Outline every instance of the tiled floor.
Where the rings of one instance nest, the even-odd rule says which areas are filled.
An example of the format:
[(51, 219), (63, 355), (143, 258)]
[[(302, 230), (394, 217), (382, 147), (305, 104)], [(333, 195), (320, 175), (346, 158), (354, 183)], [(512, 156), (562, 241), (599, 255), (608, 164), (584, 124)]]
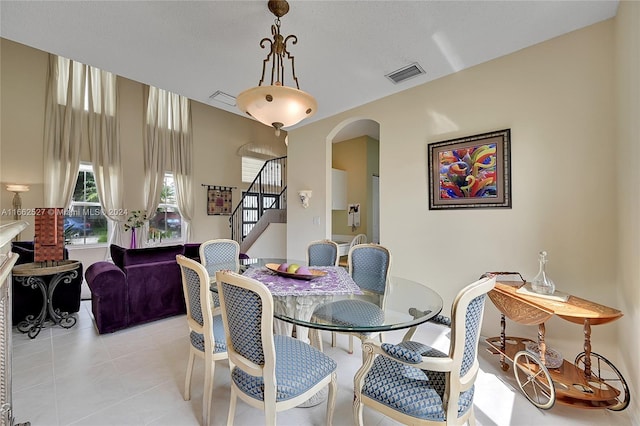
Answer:
[[(188, 351), (188, 336), (185, 316), (176, 317), (102, 336), (94, 330), (90, 313), (90, 302), (83, 300), (78, 325), (69, 330), (56, 327), (44, 329), (34, 341), (15, 330), (13, 336), (13, 385), (14, 415), (16, 422), (30, 421), (32, 426), (67, 425), (200, 425), (202, 412), (203, 362), (196, 360), (191, 401), (184, 401), (182, 396)], [(581, 410), (558, 405), (547, 411), (538, 410), (526, 400), (514, 385), (514, 379), (500, 370), (496, 358), (480, 350), (481, 372), (477, 380), (475, 407), (478, 424), (483, 426), (498, 425), (631, 425), (629, 414), (625, 412), (614, 413), (607, 410)], [(338, 362), (339, 391), (333, 425), (352, 425), (352, 379), (361, 359), (359, 350), (352, 355), (346, 354), (347, 338), (338, 335), (338, 348), (331, 348), (327, 343), (330, 334), (324, 333), (325, 351)], [(225, 360), (216, 367), (212, 425), (225, 425), (228, 409), (229, 381), (228, 364)], [(298, 408), (278, 413), (278, 425), (325, 425), (325, 403), (311, 408)], [(251, 426), (265, 423), (262, 412), (239, 401), (234, 424)], [(437, 326), (423, 325), (413, 339), (434, 342), (440, 348), (448, 342)], [(365, 407), (365, 424), (385, 426), (397, 424)], [(385, 340), (397, 339), (398, 335), (386, 335)]]

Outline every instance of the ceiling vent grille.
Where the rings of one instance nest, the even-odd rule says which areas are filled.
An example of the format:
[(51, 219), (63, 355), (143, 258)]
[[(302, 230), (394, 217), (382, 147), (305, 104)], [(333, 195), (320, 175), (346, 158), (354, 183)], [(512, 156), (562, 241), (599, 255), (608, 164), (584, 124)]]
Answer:
[(426, 74), (423, 68), (417, 63), (413, 63), (386, 75), (386, 77), (392, 81), (393, 83), (397, 84), (411, 78), (422, 74)]
[(231, 95), (228, 94), (218, 90), (218, 91), (214, 92), (209, 98), (210, 100), (218, 102), (223, 103), (230, 106), (236, 106), (236, 98)]

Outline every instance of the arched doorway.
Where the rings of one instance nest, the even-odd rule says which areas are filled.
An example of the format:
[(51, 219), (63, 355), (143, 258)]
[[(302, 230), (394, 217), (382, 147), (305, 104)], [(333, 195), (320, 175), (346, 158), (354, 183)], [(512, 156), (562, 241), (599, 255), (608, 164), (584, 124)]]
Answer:
[[(331, 151), (332, 159), (330, 172), (332, 176), (331, 199), (335, 201), (334, 196), (342, 190), (346, 193), (346, 202), (338, 202), (336, 210), (332, 205), (331, 216), (331, 226), (332, 238), (336, 240), (349, 241), (357, 234), (366, 234), (368, 241), (379, 242), (379, 151), (380, 127), (378, 122), (365, 118), (352, 118), (341, 123), (333, 129), (328, 139), (331, 144)], [(334, 187), (336, 180), (341, 174), (346, 176), (346, 188)]]

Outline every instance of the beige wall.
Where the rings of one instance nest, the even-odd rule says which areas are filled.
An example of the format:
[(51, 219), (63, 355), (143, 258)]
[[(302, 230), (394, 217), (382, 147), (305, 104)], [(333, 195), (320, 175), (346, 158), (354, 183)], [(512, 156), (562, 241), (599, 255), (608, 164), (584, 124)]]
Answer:
[[(616, 116), (614, 58), (614, 20), (608, 20), (455, 74), (292, 131), (289, 136), (290, 189), (304, 185), (314, 189), (314, 205), (307, 210), (291, 209), (288, 216), (288, 256), (295, 257), (304, 250), (304, 242), (323, 237), (327, 226), (311, 227), (311, 216), (322, 213), (327, 207), (321, 204), (325, 176), (332, 160), (326, 144), (347, 122), (363, 118), (380, 122), (381, 243), (392, 250), (394, 274), (424, 282), (442, 294), (447, 312), (457, 291), (486, 271), (514, 270), (531, 279), (537, 271), (537, 253), (543, 249), (549, 252), (548, 270), (558, 289), (625, 310), (626, 316), (637, 319), (637, 291), (623, 288), (615, 272), (620, 266), (618, 258), (618, 195), (614, 186), (617, 159), (622, 158), (616, 151)], [(509, 209), (481, 209), (434, 211), (428, 210), (427, 163), (428, 143), (505, 128), (511, 128), (513, 208)], [(547, 323), (548, 338), (571, 358), (581, 350), (582, 328), (556, 318)], [(637, 333), (632, 347), (618, 337), (620, 322), (593, 328), (593, 345), (617, 361), (621, 354), (607, 345), (618, 343), (624, 353), (637, 354)], [(498, 333), (498, 311), (489, 303), (484, 333), (490, 335)], [(636, 275), (638, 235), (634, 236), (635, 258), (625, 260)], [(511, 332), (535, 336), (531, 328), (511, 326)], [(622, 305), (616, 288), (636, 299)], [(623, 204), (636, 203), (635, 220), (637, 220), (637, 197)], [(636, 69), (638, 51), (628, 53), (635, 57)], [(637, 275), (632, 286), (638, 289)]]
[[(46, 53), (2, 38), (1, 43), (1, 83), (2, 91), (1, 116), (0, 199), (2, 208), (10, 208), (13, 195), (4, 189), (5, 183), (25, 183), (31, 185), (31, 190), (23, 195), (23, 208), (41, 207), (43, 203), (43, 132), (47, 57)], [(195, 199), (195, 213), (191, 241), (204, 241), (209, 239), (230, 237), (229, 216), (207, 216), (206, 211), (206, 190), (201, 184), (232, 186), (238, 187), (233, 194), (234, 205), (240, 200), (241, 189), (246, 187), (241, 181), (241, 158), (235, 154), (240, 145), (250, 142), (265, 143), (281, 155), (286, 155), (286, 148), (283, 142), (283, 136), (276, 138), (272, 129), (249, 119), (196, 102), (191, 102), (192, 113), (194, 156), (194, 182), (192, 195)], [(144, 206), (143, 139), (143, 84), (123, 78), (118, 78), (120, 128), (125, 184), (124, 190), (125, 208), (131, 210), (140, 209)], [(33, 238), (33, 225), (22, 233), (23, 240)], [(89, 161), (88, 149), (83, 149), (83, 161)], [(25, 217), (26, 221), (33, 222), (33, 217)], [(12, 218), (3, 216), (2, 221)]]
[(618, 307), (626, 314), (619, 322), (620, 336), (619, 346), (625, 363), (624, 374), (633, 385), (631, 405), (628, 409), (636, 414), (636, 422), (640, 425), (640, 400), (638, 396), (640, 389), (640, 364), (637, 359), (640, 352), (640, 333), (637, 328), (640, 323), (640, 198), (640, 170), (637, 165), (640, 154), (640, 2), (622, 1), (615, 21), (617, 97), (617, 128), (618, 142), (615, 158), (617, 162), (617, 173), (612, 176), (617, 181), (618, 201), (617, 215), (618, 225), (618, 246), (611, 249), (617, 253), (618, 259), (614, 272), (617, 282)]

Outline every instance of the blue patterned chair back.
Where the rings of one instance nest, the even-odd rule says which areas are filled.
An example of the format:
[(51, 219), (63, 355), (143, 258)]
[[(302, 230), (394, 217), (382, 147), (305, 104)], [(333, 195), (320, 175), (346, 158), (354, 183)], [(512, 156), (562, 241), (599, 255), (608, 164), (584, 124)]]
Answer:
[[(190, 340), (192, 345), (199, 351), (205, 351), (208, 344), (212, 352), (226, 352), (226, 344), (221, 323), (214, 319), (212, 304), (213, 297), (210, 287), (209, 275), (204, 267), (198, 262), (181, 255), (175, 257), (181, 270), (183, 289), (187, 313), (187, 320), (190, 330)], [(221, 337), (216, 341), (214, 330), (215, 328)]]
[(208, 241), (201, 244), (200, 253), (201, 262), (206, 268), (209, 274), (212, 275), (217, 271), (222, 270), (230, 270), (235, 272), (239, 272), (239, 260), (240, 250), (239, 245), (236, 241), (227, 239), (217, 239)]
[(474, 375), (477, 368), (477, 351), (480, 332), (484, 310), (486, 295), (495, 285), (495, 276), (481, 279), (469, 285), (460, 291), (453, 302), (451, 314), (452, 322), (450, 356), (454, 357), (454, 363), (460, 363), (459, 377), (463, 377), (469, 373)]
[(224, 281), (219, 281), (218, 286), (224, 305), (223, 314), (226, 318), (228, 329), (229, 340), (231, 344), (229, 349), (243, 357), (260, 366), (264, 365), (265, 358), (262, 340), (263, 318), (263, 304), (261, 296), (253, 290), (240, 287)]
[(487, 295), (483, 294), (474, 298), (467, 307), (465, 319), (465, 331), (464, 348), (460, 372), (460, 376), (464, 376), (472, 366), (476, 359), (480, 328), (481, 324), (482, 314), (483, 313), (486, 296)]
[(323, 240), (321, 241), (315, 241), (309, 244), (307, 251), (308, 262), (308, 266), (333, 266), (337, 265), (338, 259), (338, 244), (329, 240)]
[(353, 279), (361, 289), (381, 295), (385, 293), (390, 268), (391, 256), (389, 250), (384, 247), (374, 244), (361, 244), (353, 247), (349, 253), (349, 259), (350, 273)]
[(203, 314), (201, 306), (202, 306), (200, 295), (200, 278), (198, 274), (195, 270), (183, 265), (180, 265), (186, 284), (186, 290), (185, 294), (187, 309), (187, 316), (202, 327), (204, 327), (204, 323)]

